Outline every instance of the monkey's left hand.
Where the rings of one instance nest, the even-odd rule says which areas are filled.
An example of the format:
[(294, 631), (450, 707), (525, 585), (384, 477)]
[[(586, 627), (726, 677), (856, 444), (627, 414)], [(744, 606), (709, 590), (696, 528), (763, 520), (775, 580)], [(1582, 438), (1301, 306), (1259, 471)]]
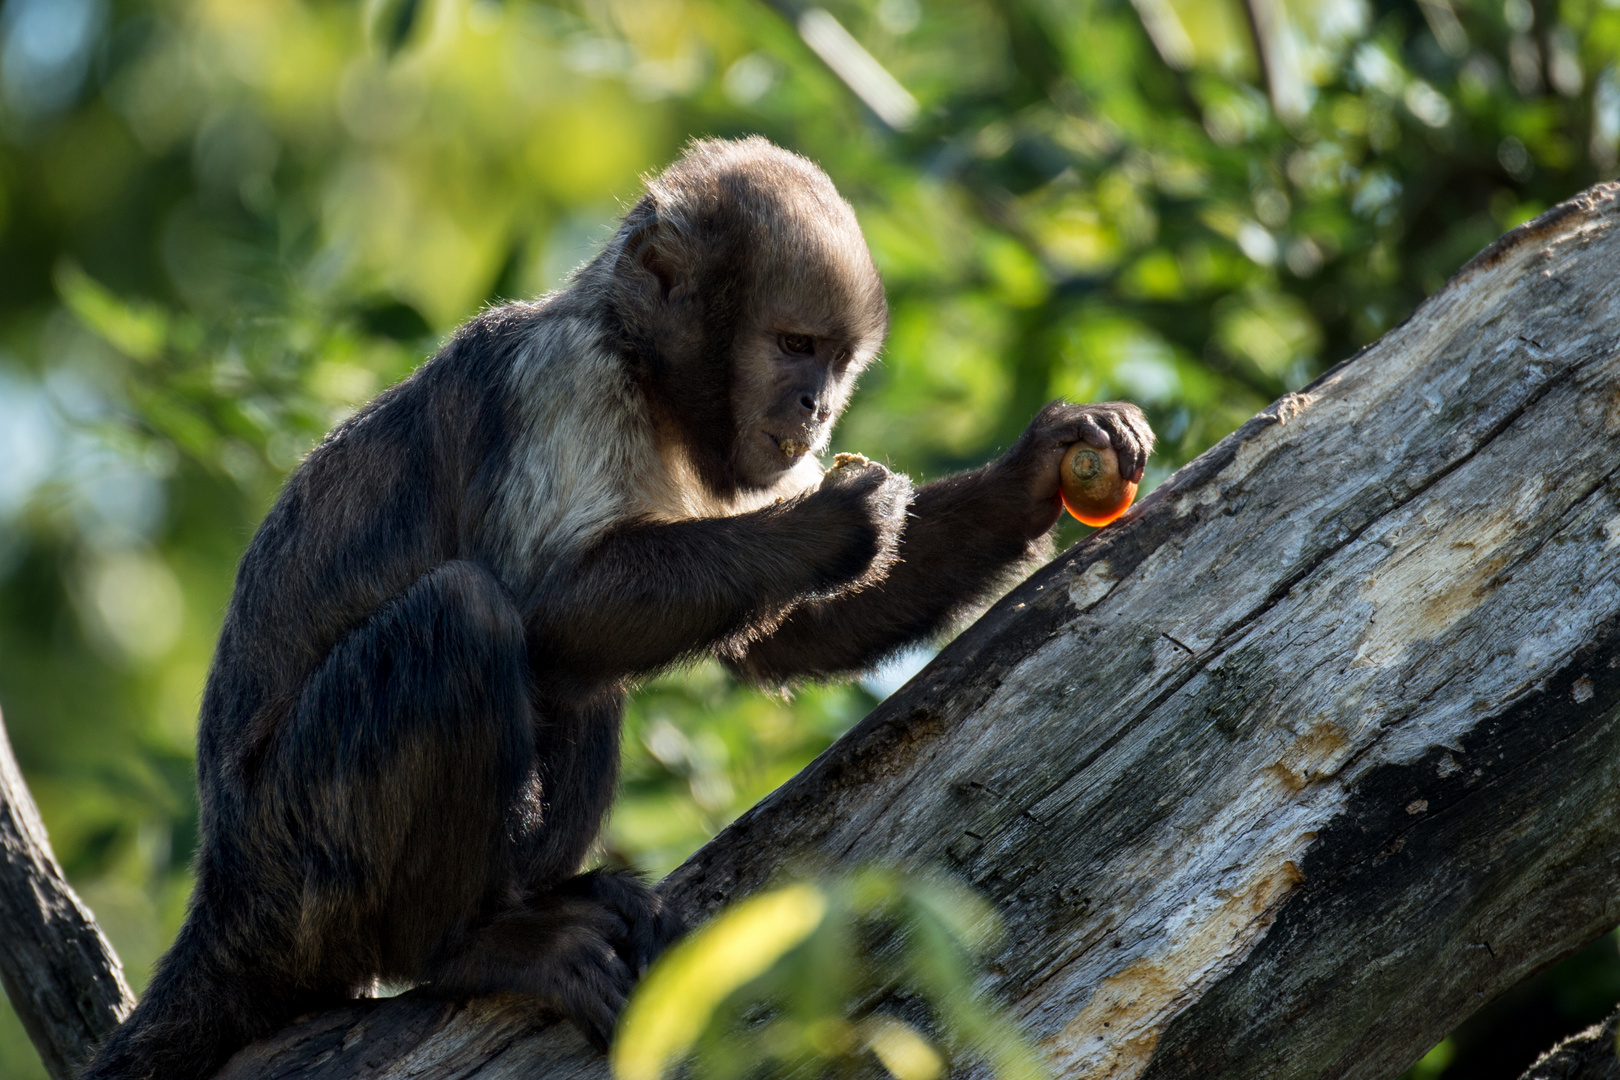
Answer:
[(1123, 402), (1077, 405), (1055, 400), (1040, 411), (1011, 449), (991, 466), (999, 483), (1026, 496), (1022, 521), (1026, 535), (1032, 539), (1051, 529), (1061, 513), (1058, 466), (1066, 450), (1078, 441), (1100, 449), (1114, 448), (1122, 476), (1139, 483), (1156, 438), (1139, 407)]

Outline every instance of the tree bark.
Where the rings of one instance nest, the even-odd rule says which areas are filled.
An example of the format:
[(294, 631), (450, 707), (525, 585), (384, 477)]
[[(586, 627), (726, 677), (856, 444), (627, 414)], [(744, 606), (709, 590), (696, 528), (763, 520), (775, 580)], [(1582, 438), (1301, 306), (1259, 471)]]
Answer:
[(56, 862), (36, 808), (22, 778), (0, 718), (0, 929), (0, 983), (53, 1080), (72, 1080), (87, 1062), (95, 1046), (127, 1015), (135, 1003), (115, 954), (88, 911), (68, 884)]
[(1521, 1076), (1520, 1080), (1620, 1080), (1620, 1058), (1617, 1054), (1616, 1031), (1620, 1013), (1611, 1015), (1603, 1022), (1562, 1041), (1539, 1059)]
[[(987, 980), (1045, 1049), (1056, 1074), (1123, 1080), (1394, 1077), (1485, 1000), (1620, 923), (1620, 185), (1603, 185), (1564, 204), (1488, 248), (1402, 326), (1299, 393), (1289, 394), (1160, 487), (1119, 523), (1088, 537), (1011, 593), (822, 757), (704, 847), (660, 886), (694, 921), (767, 883), (789, 866), (877, 861), (948, 866), (999, 906), (1009, 932)], [(413, 994), (318, 1014), (237, 1055), (225, 1077), (605, 1077), (607, 1068), (570, 1027), (547, 1024), (516, 998), (443, 1005)]]

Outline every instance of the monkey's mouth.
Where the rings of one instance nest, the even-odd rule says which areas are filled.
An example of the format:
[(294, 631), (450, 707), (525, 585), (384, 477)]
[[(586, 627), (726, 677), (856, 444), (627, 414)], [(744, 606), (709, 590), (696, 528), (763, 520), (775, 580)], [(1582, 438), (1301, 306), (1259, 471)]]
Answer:
[(764, 433), (782, 455), (790, 461), (796, 461), (811, 451), (811, 444), (789, 436), (780, 437), (768, 431)]

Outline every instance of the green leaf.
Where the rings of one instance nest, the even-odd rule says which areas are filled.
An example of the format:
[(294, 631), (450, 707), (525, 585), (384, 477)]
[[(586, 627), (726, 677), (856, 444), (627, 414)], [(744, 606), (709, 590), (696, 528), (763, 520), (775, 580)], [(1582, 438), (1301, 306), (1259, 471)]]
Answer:
[(826, 896), (812, 884), (795, 884), (743, 900), (677, 945), (661, 958), (635, 991), (621, 1019), (611, 1053), (612, 1072), (621, 1080), (656, 1080), (690, 1050), (719, 1004), (733, 991), (764, 972), (818, 928), (827, 908)]
[(126, 302), (88, 275), (77, 263), (64, 259), (57, 264), (54, 275), (58, 294), (84, 325), (125, 355), (140, 361), (150, 361), (159, 354), (168, 336), (168, 315), (163, 309), (155, 305)]
[(366, 17), (370, 39), (385, 56), (392, 58), (408, 45), (421, 20), (425, 4), (420, 0), (375, 0), (367, 6)]

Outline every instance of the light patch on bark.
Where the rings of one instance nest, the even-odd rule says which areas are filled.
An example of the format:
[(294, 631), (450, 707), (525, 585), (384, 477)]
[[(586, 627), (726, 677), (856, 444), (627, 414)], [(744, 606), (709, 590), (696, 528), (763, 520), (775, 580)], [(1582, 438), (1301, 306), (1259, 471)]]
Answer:
[(1297, 739), (1289, 744), (1276, 762), (1265, 767), (1263, 771), (1278, 780), (1286, 791), (1293, 793), (1301, 791), (1310, 783), (1334, 776), (1355, 749), (1343, 727), (1336, 723), (1328, 722), (1313, 726)]
[(1076, 609), (1083, 611), (1103, 599), (1118, 581), (1107, 560), (1099, 560), (1086, 568), (1076, 579), (1069, 592), (1069, 599)]
[(1306, 879), (1294, 859), (1284, 858), (1265, 867), (1254, 867), (1235, 890), (1215, 890), (1210, 896), (1196, 898), (1173, 920), (1174, 930), (1153, 954), (1136, 959), (1099, 983), (1088, 1002), (1059, 1033), (1043, 1042), (1056, 1075), (1084, 1076), (1091, 1080), (1134, 1080), (1148, 1065), (1163, 1027), (1210, 979), (1234, 965), (1252, 946), (1270, 924), (1279, 904)]
[(1355, 666), (1386, 666), (1398, 660), (1415, 642), (1433, 639), (1473, 612), (1496, 589), (1495, 579), (1512, 558), (1509, 545), (1547, 489), (1541, 476), (1522, 477), (1517, 497), (1458, 514), (1455, 507), (1446, 507), (1439, 522), (1422, 522), (1408, 532), (1396, 529), (1371, 538), (1389, 549), (1390, 555), (1363, 583), (1358, 598), (1372, 607), (1356, 656)]
[(1279, 425), (1285, 425), (1302, 414), (1317, 402), (1317, 395), (1303, 392), (1291, 392), (1284, 395), (1262, 414), (1275, 417)]

